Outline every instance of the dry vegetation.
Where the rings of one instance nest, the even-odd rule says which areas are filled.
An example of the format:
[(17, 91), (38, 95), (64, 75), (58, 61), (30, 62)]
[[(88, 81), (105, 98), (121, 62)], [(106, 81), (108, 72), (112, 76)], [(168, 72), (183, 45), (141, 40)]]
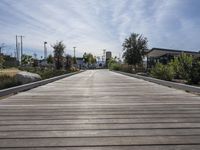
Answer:
[(16, 75), (16, 73), (20, 72), (18, 71), (21, 71), (16, 68), (11, 68), (7, 69), (0, 69), (0, 75), (6, 75), (11, 76), (11, 77)]

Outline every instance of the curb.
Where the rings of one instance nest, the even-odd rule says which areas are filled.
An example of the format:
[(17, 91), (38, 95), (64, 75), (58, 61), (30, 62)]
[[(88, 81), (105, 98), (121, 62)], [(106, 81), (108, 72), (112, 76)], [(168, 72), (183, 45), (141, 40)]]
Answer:
[(63, 78), (71, 76), (79, 73), (83, 72), (85, 71), (77, 71), (79, 72), (75, 72), (62, 75), (47, 79), (45, 79), (43, 80), (30, 83), (17, 86), (1, 90), (0, 91), (0, 97), (7, 96), (7, 95), (16, 94), (16, 93), (32, 89), (37, 87), (43, 85), (53, 82), (57, 80), (63, 79)]
[(183, 90), (189, 92), (200, 94), (200, 87), (193, 86), (191, 85), (187, 85), (179, 83), (169, 82), (171, 81), (166, 81), (150, 77), (143, 76), (135, 74), (128, 73), (119, 71), (112, 71), (114, 72), (128, 76), (133, 77), (140, 79), (142, 79), (146, 81), (152, 82), (158, 84), (166, 86), (177, 89)]

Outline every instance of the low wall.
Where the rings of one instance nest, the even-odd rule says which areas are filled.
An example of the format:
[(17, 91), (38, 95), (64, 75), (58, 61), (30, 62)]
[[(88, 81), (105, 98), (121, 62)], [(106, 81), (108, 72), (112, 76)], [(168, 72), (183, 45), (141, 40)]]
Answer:
[(183, 90), (189, 92), (196, 93), (200, 94), (200, 87), (193, 86), (179, 83), (172, 82), (158, 79), (150, 77), (143, 76), (135, 74), (127, 73), (119, 71), (112, 71), (114, 72), (129, 76), (134, 77), (136, 78), (145, 80), (151, 82), (166, 86), (177, 89)]
[(0, 97), (2, 97), (8, 95), (15, 94), (19, 92), (25, 91), (36, 87), (50, 83), (60, 79), (64, 79), (63, 78), (71, 76), (81, 72), (84, 72), (82, 71), (77, 71), (79, 72), (75, 72), (66, 74), (59, 76), (58, 76), (51, 78), (39, 81), (26, 84), (25, 84), (18, 86), (13, 87), (1, 90), (0, 91)]

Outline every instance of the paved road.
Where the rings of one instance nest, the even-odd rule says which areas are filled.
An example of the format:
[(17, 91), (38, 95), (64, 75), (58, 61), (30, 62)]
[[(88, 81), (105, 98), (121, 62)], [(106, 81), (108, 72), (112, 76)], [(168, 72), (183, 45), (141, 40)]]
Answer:
[(18, 150), (16, 149), (25, 150), (78, 150), (82, 149), (87, 150), (184, 150), (200, 150), (200, 97), (183, 91), (173, 89), (152, 83), (126, 76), (104, 70), (94, 71), (90, 70), (52, 83), (21, 93), (0, 101), (0, 150)]

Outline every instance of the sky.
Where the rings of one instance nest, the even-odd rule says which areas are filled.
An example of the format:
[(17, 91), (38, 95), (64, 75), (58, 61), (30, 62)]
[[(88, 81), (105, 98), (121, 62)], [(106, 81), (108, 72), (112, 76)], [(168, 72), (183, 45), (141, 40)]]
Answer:
[(52, 53), (52, 45), (58, 41), (62, 41), (66, 46), (66, 53), (72, 54), (74, 45), (76, 48), (76, 55), (80, 56), (85, 52), (90, 52), (97, 56), (101, 56), (104, 49), (113, 53), (113, 55), (118, 57), (122, 55), (122, 44), (127, 37), (132, 33), (136, 33), (141, 34), (148, 39), (148, 45), (149, 49), (153, 47), (200, 51), (200, 42), (199, 38), (200, 32), (200, 0), (0, 0), (0, 44), (4, 43), (8, 46), (3, 49), (9, 53), (13, 53), (15, 45), (15, 35), (23, 35), (24, 49), (24, 53), (31, 54), (36, 53), (39, 55), (43, 56), (43, 42), (47, 40), (48, 53)]

